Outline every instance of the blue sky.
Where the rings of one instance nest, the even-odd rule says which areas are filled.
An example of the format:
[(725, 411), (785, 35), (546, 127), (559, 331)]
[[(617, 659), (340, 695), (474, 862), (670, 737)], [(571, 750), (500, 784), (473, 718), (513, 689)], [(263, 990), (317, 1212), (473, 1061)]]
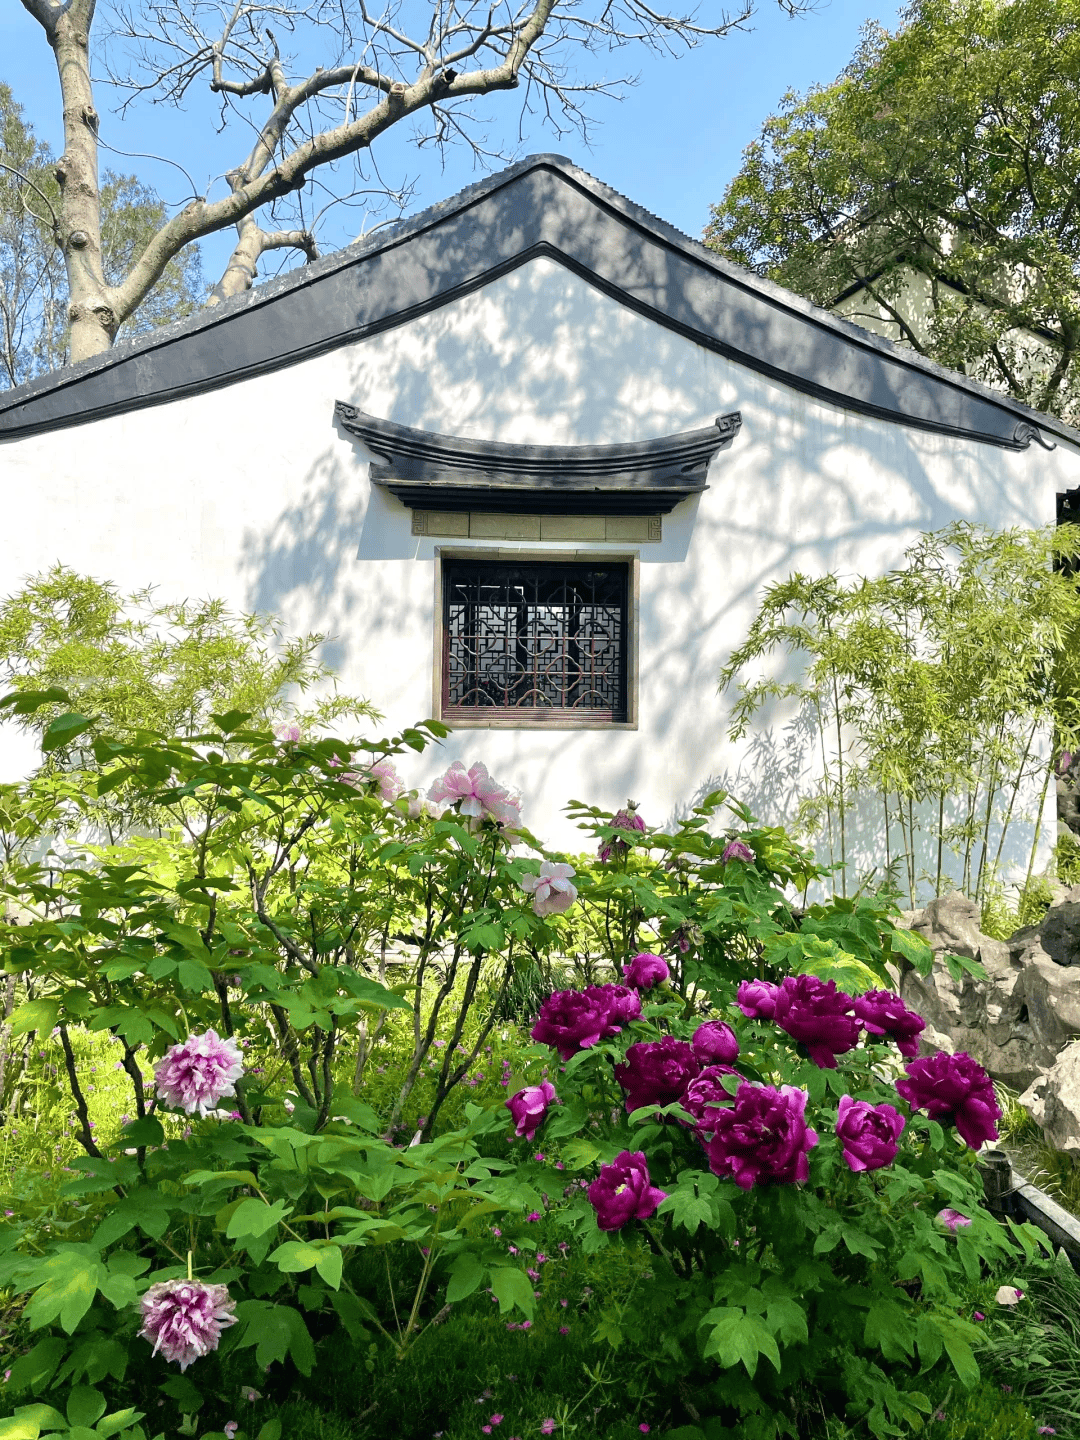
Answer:
[[(772, 0), (763, 0), (749, 30), (714, 41), (676, 60), (626, 50), (612, 61), (583, 57), (581, 66), (640, 73), (640, 82), (620, 101), (594, 100), (591, 111), (597, 120), (590, 149), (574, 134), (558, 140), (537, 123), (517, 142), (518, 111), (512, 94), (479, 101), (490, 121), (489, 135), (520, 154), (556, 150), (690, 235), (699, 236), (714, 202), (738, 169), (742, 151), (786, 91), (832, 80), (849, 60), (863, 23), (872, 18), (894, 28), (898, 11), (883, 0), (823, 0), (813, 13), (789, 19)], [(242, 140), (233, 132), (215, 136), (213, 107), (196, 103), (186, 115), (164, 106), (141, 105), (124, 119), (110, 112), (114, 93), (102, 85), (96, 91), (103, 140), (121, 151), (151, 151), (180, 161), (199, 185), (241, 158)], [(16, 0), (0, 5), (0, 79), (10, 84), (38, 134), (58, 149), (61, 138), (57, 80), (51, 54), (37, 25)], [(479, 176), (467, 154), (452, 153), (444, 170), (435, 154), (419, 154), (391, 131), (375, 152), (384, 174), (397, 180), (405, 174), (419, 182), (411, 211), (450, 195)], [(190, 187), (179, 171), (155, 161), (103, 153), (103, 164), (137, 174), (167, 199), (182, 199)], [(204, 263), (208, 278), (215, 279), (231, 246), (224, 235), (204, 242)], [(340, 214), (336, 243), (350, 240), (363, 225), (363, 212)], [(716, 0), (703, 0), (702, 15), (716, 11)]]

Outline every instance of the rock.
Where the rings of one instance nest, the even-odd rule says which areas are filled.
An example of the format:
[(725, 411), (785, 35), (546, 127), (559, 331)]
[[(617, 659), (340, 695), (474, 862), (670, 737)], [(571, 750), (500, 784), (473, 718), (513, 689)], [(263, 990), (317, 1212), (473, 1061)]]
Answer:
[(1058, 1151), (1080, 1160), (1080, 1043), (1072, 1043), (1057, 1058), (1056, 1062), (1045, 1077), (1042, 1117), (1041, 1122), (1046, 1142)]
[(1042, 947), (1059, 966), (1080, 966), (1080, 885), (1065, 892), (1061, 901), (1051, 906), (1039, 927), (1039, 933)]
[[(1061, 907), (1053, 907), (1040, 926), (1022, 929), (1006, 943), (994, 940), (978, 931), (979, 911), (974, 902), (957, 893), (941, 896), (912, 918), (911, 929), (926, 939), (935, 953), (935, 967), (927, 978), (905, 965), (899, 990), (908, 1007), (922, 1014), (928, 1025), (921, 1038), (921, 1053), (968, 1051), (996, 1080), (1025, 1093), (1053, 1065), (1060, 1051), (1080, 1034), (1080, 973), (1075, 965), (1059, 963), (1045, 947), (1044, 934), (1059, 954), (1070, 954), (1069, 946), (1080, 941), (1080, 887), (1073, 887)], [(951, 954), (979, 961), (988, 974), (985, 982), (963, 972), (957, 981), (948, 972), (946, 956)], [(1058, 909), (1070, 912), (1060, 918), (1053, 913)]]
[(1047, 1082), (1047, 1074), (1042, 1074), (1019, 1097), (1019, 1104), (1025, 1108), (1031, 1117), (1040, 1127), (1043, 1125), (1045, 1108), (1045, 1097)]

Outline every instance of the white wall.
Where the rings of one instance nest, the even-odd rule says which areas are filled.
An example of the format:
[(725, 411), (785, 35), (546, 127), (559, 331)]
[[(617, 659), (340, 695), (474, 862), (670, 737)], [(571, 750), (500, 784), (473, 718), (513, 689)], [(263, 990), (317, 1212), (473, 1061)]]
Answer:
[[(640, 728), (638, 732), (464, 731), (402, 767), (410, 784), (428, 783), (449, 760), (483, 758), (497, 778), (523, 791), (527, 824), (554, 845), (577, 846), (578, 835), (559, 813), (569, 797), (614, 808), (632, 795), (650, 822), (663, 822), (718, 777), (734, 774), (747, 753), (726, 743), (716, 676), (728, 652), (744, 635), (763, 587), (793, 571), (875, 574), (896, 563), (917, 533), (962, 517), (997, 527), (1051, 521), (1056, 491), (1080, 485), (1080, 454), (1068, 446), (1015, 453), (872, 420), (825, 405), (743, 369), (623, 308), (546, 258), (532, 262), (455, 304), (367, 341), (210, 394), (0, 446), (0, 468), (8, 504), (1, 585), (7, 593), (55, 560), (131, 589), (153, 583), (162, 599), (222, 595), (233, 607), (277, 612), (291, 631), (322, 629), (333, 636), (326, 653), (346, 688), (370, 697), (397, 728), (431, 713), (434, 540), (411, 536), (409, 511), (367, 484), (365, 454), (333, 421), (334, 400), (347, 400), (378, 416), (443, 433), (526, 442), (599, 443), (653, 437), (709, 424), (718, 413), (741, 409), (743, 432), (711, 468), (708, 493), (664, 518), (664, 542), (641, 547)], [(773, 763), (743, 777), (747, 801), (777, 814), (784, 807), (789, 778)], [(0, 774), (26, 763), (24, 746), (0, 752)]]

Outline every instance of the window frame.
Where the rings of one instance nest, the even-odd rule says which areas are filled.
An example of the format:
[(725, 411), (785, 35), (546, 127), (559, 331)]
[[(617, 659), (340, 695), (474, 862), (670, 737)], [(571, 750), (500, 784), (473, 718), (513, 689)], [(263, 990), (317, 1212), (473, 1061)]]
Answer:
[[(434, 623), (432, 716), (455, 730), (472, 729), (551, 731), (591, 730), (630, 731), (638, 730), (639, 616), (640, 555), (636, 550), (584, 550), (510, 549), (452, 545), (435, 547), (434, 582)], [(450, 718), (445, 717), (443, 660), (444, 648), (444, 595), (443, 568), (445, 560), (462, 560), (526, 566), (543, 565), (626, 565), (627, 574), (626, 720), (594, 719), (585, 710), (578, 716), (562, 710), (546, 720), (543, 711), (534, 710), (521, 717), (514, 715), (485, 716), (478, 706), (475, 718), (464, 718), (457, 712)]]

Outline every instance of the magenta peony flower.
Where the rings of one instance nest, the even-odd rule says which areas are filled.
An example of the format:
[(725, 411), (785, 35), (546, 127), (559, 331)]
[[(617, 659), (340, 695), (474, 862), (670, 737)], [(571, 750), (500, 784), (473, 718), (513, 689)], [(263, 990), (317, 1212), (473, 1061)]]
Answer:
[(925, 1021), (916, 1013), (907, 1009), (898, 995), (884, 990), (872, 990), (854, 999), (854, 1014), (870, 1034), (887, 1035), (894, 1039), (902, 1055), (908, 1058), (915, 1058), (918, 1048), (918, 1036), (925, 1027)]
[(610, 1231), (620, 1229), (632, 1218), (645, 1219), (654, 1214), (657, 1207), (666, 1197), (666, 1193), (652, 1185), (645, 1156), (642, 1152), (622, 1151), (612, 1163), (601, 1166), (599, 1175), (589, 1186), (587, 1192), (589, 1200), (597, 1213), (597, 1222), (600, 1229)]
[[(612, 817), (611, 826), (617, 830), (645, 832), (645, 823), (637, 813), (637, 802), (628, 800), (626, 810), (620, 810)], [(628, 853), (630, 846), (624, 839), (612, 837), (601, 841), (597, 857), (604, 863), (615, 857), (620, 859)]]
[(620, 1032), (622, 1026), (640, 1018), (642, 1013), (642, 1005), (640, 993), (626, 985), (612, 984), (596, 986), (588, 986), (583, 993), (598, 1005), (606, 1009), (609, 1023), (602, 1038), (608, 1038)]
[(581, 1049), (589, 1048), (609, 1033), (610, 1021), (607, 1005), (592, 996), (576, 991), (555, 992), (543, 1003), (536, 1023), (530, 1033), (533, 1040), (556, 1048), (564, 1062)]
[(211, 1029), (201, 1035), (190, 1035), (183, 1043), (172, 1046), (154, 1068), (154, 1083), (157, 1097), (164, 1105), (205, 1116), (217, 1107), (221, 1099), (235, 1096), (235, 1082), (243, 1073), (242, 1051), (234, 1038), (224, 1039)]
[(625, 1106), (628, 1113), (649, 1104), (666, 1105), (680, 1099), (690, 1081), (698, 1076), (702, 1068), (695, 1056), (691, 1043), (665, 1035), (661, 1040), (653, 1042), (637, 1042), (627, 1049), (625, 1063), (613, 1067), (616, 1078), (627, 1095)]
[(946, 1207), (937, 1213), (935, 1218), (951, 1232), (956, 1233), (959, 1229), (968, 1227), (972, 1224), (972, 1220), (951, 1207)]
[(840, 1098), (836, 1133), (841, 1142), (843, 1157), (851, 1171), (876, 1170), (892, 1164), (898, 1152), (900, 1136), (906, 1123), (904, 1117), (890, 1104), (873, 1105), (845, 1095)]
[(990, 1077), (965, 1051), (952, 1055), (940, 1052), (930, 1056), (909, 1061), (906, 1066), (907, 1076), (896, 1081), (896, 1089), (914, 1110), (924, 1110), (930, 1118), (946, 1124), (952, 1123), (968, 1145), (975, 1150), (983, 1143), (997, 1138), (996, 1121), (1001, 1115)]
[(747, 863), (754, 863), (756, 859), (755, 852), (744, 842), (736, 839), (729, 842), (722, 853), (722, 864), (735, 860)]
[(478, 822), (488, 819), (502, 826), (514, 826), (520, 823), (520, 800), (492, 779), (483, 763), (478, 761), (466, 772), (462, 762), (456, 760), (443, 775), (433, 783), (428, 793), (429, 801), (451, 805), (457, 804), (461, 815)]
[(745, 1082), (740, 1085), (731, 1108), (718, 1108), (706, 1122), (714, 1132), (702, 1141), (712, 1171), (720, 1177), (732, 1177), (743, 1190), (750, 1190), (757, 1183), (768, 1182), (789, 1183), (805, 1181), (809, 1178), (808, 1151), (819, 1142), (817, 1133), (806, 1125), (805, 1110), (808, 1096), (805, 1091), (789, 1086), (779, 1089)]
[(648, 990), (659, 984), (665, 983), (670, 977), (669, 967), (662, 957), (648, 952), (644, 952), (634, 956), (628, 964), (623, 966), (623, 974), (627, 984), (641, 990)]
[(737, 1003), (743, 1014), (750, 1018), (773, 1019), (776, 997), (779, 987), (773, 983), (762, 980), (740, 982), (737, 994)]
[(720, 1021), (709, 1021), (699, 1026), (690, 1039), (696, 1059), (703, 1065), (721, 1064), (730, 1065), (737, 1057), (740, 1049), (738, 1039), (730, 1026)]
[(542, 918), (548, 915), (564, 913), (577, 898), (577, 889), (571, 882), (576, 871), (567, 864), (543, 861), (538, 875), (527, 874), (522, 877), (522, 889), (533, 896), (533, 908), (536, 915)]
[(220, 1342), (222, 1328), (236, 1323), (235, 1305), (225, 1285), (204, 1283), (194, 1280), (176, 1279), (151, 1285), (141, 1299), (142, 1326), (138, 1335), (152, 1343), (155, 1355), (159, 1350), (167, 1361), (178, 1362), (182, 1372), (197, 1359), (216, 1349)]
[(554, 1086), (545, 1080), (538, 1086), (528, 1086), (517, 1092), (505, 1102), (506, 1107), (510, 1110), (517, 1136), (532, 1141), (548, 1110), (557, 1097)]
[(729, 1107), (735, 1098), (722, 1084), (723, 1076), (738, 1073), (728, 1064), (713, 1064), (702, 1070), (698, 1076), (690, 1081), (679, 1100), (681, 1107), (694, 1117), (699, 1132), (702, 1136), (711, 1135), (714, 1127), (709, 1123), (718, 1103)]
[(810, 1059), (821, 1068), (836, 1068), (836, 1056), (853, 1049), (859, 1036), (860, 1022), (850, 1013), (854, 1004), (852, 997), (838, 990), (834, 981), (826, 982), (812, 975), (787, 976), (778, 988), (772, 1017), (777, 1025), (798, 1041), (806, 1045)]

